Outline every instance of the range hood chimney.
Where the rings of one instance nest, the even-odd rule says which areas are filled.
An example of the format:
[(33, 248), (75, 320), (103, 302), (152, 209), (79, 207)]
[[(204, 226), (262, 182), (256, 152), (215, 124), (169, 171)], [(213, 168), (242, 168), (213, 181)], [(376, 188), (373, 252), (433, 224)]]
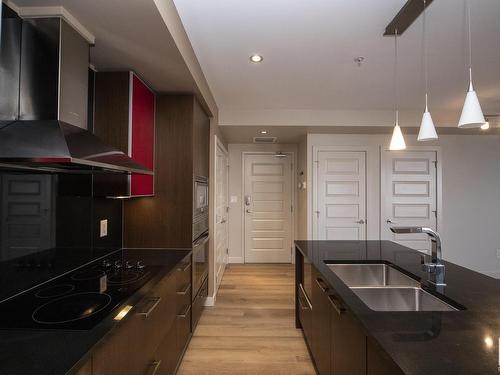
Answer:
[(124, 153), (104, 143), (87, 129), (88, 104), (88, 71), (89, 43), (61, 18), (43, 18), (21, 19), (7, 7), (3, 5), (1, 45), (0, 56), (0, 167), (28, 169), (41, 171), (86, 173), (107, 172), (152, 174), (154, 173), (133, 160)]

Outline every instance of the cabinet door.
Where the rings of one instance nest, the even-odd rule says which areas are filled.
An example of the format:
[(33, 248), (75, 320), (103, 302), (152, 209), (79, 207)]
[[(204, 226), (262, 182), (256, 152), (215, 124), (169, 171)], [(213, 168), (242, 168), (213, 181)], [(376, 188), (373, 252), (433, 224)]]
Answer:
[(193, 117), (193, 172), (195, 176), (200, 176), (209, 177), (209, 158), (210, 136), (210, 120), (199, 103), (194, 98)]
[(366, 337), (359, 324), (352, 315), (352, 313), (344, 308), (341, 302), (335, 295), (329, 295), (331, 306), (331, 375), (366, 375)]
[(367, 339), (367, 370), (366, 375), (399, 375), (404, 373), (400, 369), (379, 346), (370, 339)]
[[(133, 160), (154, 171), (155, 122), (155, 95), (136, 75), (131, 73), (132, 100), (131, 119), (131, 129), (129, 130), (130, 144), (129, 154)], [(130, 192), (131, 196), (149, 196), (154, 194), (154, 176), (134, 174), (130, 176)]]
[(312, 305), (309, 300), (303, 288), (302, 284), (299, 284), (298, 289), (298, 310), (299, 318), (305, 338), (310, 349), (312, 345)]
[(312, 352), (317, 369), (320, 375), (325, 375), (330, 374), (331, 338), (330, 318), (331, 314), (330, 309), (330, 304), (328, 296), (328, 287), (327, 285), (319, 273), (315, 271), (314, 278), (312, 296)]

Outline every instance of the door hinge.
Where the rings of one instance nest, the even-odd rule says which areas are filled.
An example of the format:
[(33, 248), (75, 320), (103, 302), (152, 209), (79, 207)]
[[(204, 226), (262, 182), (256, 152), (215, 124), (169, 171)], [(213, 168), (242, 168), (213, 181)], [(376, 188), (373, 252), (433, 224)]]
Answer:
[(437, 160), (431, 162), (434, 164), (435, 168), (437, 168), (437, 162), (438, 164)]
[(318, 210), (314, 211), (316, 214), (319, 219), (320, 213), (320, 212), (321, 211)]
[(438, 217), (437, 212), (437, 210), (433, 210), (432, 212), (434, 213), (435, 218), (437, 218)]
[(226, 253), (228, 256), (229, 252), (229, 249), (227, 247), (226, 249)]
[(227, 206), (225, 207), (226, 213), (229, 212), (230, 208), (230, 206)]
[(290, 208), (292, 213), (294, 212), (293, 206), (292, 204)]
[(319, 168), (319, 160), (315, 160), (314, 163), (316, 163), (316, 167)]

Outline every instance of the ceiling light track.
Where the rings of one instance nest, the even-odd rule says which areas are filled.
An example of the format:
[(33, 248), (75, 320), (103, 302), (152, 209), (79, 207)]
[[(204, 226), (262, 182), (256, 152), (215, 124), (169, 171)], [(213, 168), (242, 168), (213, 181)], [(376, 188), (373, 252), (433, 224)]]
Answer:
[[(424, 9), (422, 6), (422, 0), (408, 0), (389, 24), (385, 28), (384, 36), (394, 36), (396, 33), (396, 29), (398, 35), (402, 35), (408, 28), (420, 15)], [(429, 6), (434, 0), (426, 0), (425, 8)]]

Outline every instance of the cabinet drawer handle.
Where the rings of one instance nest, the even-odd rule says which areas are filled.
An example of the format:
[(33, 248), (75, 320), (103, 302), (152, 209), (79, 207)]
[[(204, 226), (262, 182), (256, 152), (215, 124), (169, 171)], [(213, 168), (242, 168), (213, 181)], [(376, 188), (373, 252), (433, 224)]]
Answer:
[(345, 308), (341, 306), (339, 302), (334, 296), (330, 295), (329, 294), (329, 299), (332, 306), (336, 311), (339, 315), (345, 312)]
[[(305, 299), (308, 305), (308, 308), (311, 309), (312, 309), (312, 305), (309, 300), (305, 291), (302, 284), (299, 284), (299, 293), (301, 293)], [(300, 302), (300, 298), (299, 296), (299, 300)]]
[(187, 294), (189, 289), (190, 289), (191, 285), (189, 282), (184, 289), (184, 290), (181, 291), (177, 291), (176, 294), (181, 295), (185, 295)]
[(146, 373), (146, 375), (155, 375), (157, 372), (160, 366), (162, 361), (160, 360), (158, 361), (153, 361), (150, 365), (148, 370)]
[(149, 300), (148, 305), (150, 305), (150, 307), (145, 311), (138, 312), (137, 315), (143, 316), (144, 318), (148, 318), (148, 317), (154, 310), (157, 307), (161, 300), (161, 297), (154, 297)]
[(316, 281), (316, 282), (322, 291), (323, 292), (327, 292), (328, 290), (328, 286), (325, 285), (323, 280), (321, 278), (317, 278)]
[(184, 313), (180, 314), (177, 315), (178, 318), (185, 318), (187, 317), (189, 312), (191, 308), (191, 304), (189, 304), (186, 309)]
[(189, 262), (183, 267), (181, 267), (177, 268), (177, 271), (180, 272), (184, 272), (188, 270), (191, 265), (191, 263)]

